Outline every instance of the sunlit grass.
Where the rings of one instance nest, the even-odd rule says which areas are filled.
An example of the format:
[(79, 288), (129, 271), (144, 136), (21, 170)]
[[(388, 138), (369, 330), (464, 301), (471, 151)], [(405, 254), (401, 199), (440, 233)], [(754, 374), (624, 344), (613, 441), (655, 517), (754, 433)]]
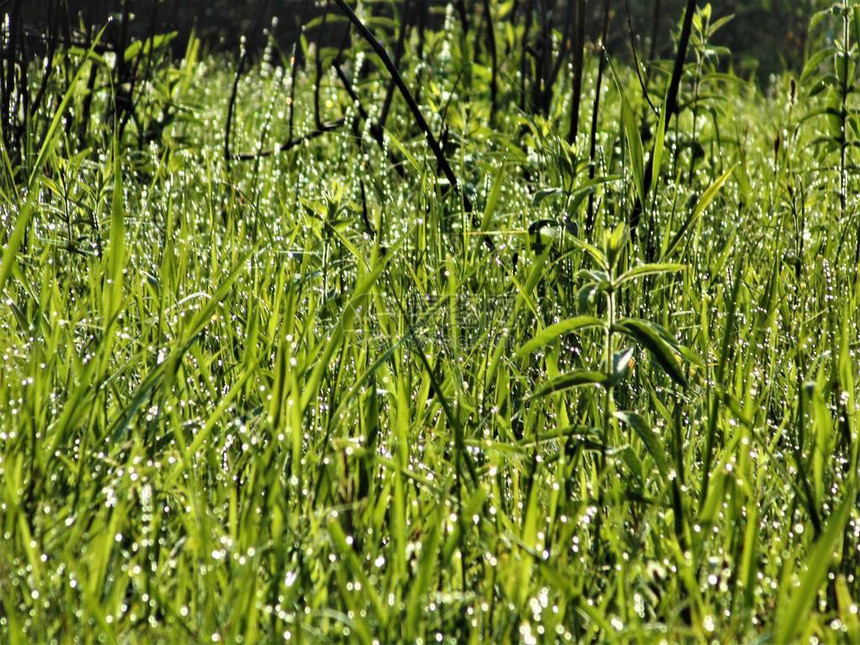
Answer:
[[(469, 93), (459, 87), (460, 43), (451, 25), (431, 37), (445, 53), (422, 87), (421, 104), (433, 129), (447, 123), (449, 156), (464, 193), (449, 190), (404, 106), (396, 102), (381, 149), (333, 71), (321, 83), (324, 119), (346, 118), (343, 127), (280, 154), (227, 164), (221, 151), (233, 75), (224, 61), (207, 56), (157, 68), (143, 123), (168, 103), (174, 118), (158, 140), (140, 146), (134, 124), (120, 140), (99, 103), (88, 146), (80, 146), (63, 105), (81, 102), (82, 81), (76, 79), (49, 104), (47, 138), (3, 178), (0, 214), (5, 231), (0, 316), (0, 642), (130, 641), (505, 641), (858, 640), (858, 495), (856, 209), (853, 150), (829, 147), (814, 111), (824, 99), (779, 78), (766, 96), (740, 79), (697, 69), (702, 106), (685, 108), (656, 147), (658, 120), (644, 103), (634, 73), (620, 67), (601, 104), (597, 178), (588, 180), (587, 134), (569, 147), (552, 120), (522, 116), (511, 90), (492, 130), (487, 124), (489, 94), (478, 72)], [(232, 148), (239, 153), (269, 150), (287, 137), (291, 75), (264, 60), (239, 80)], [(297, 74), (295, 135), (313, 131), (313, 74)], [(367, 106), (381, 103), (386, 78), (373, 73), (358, 88)], [(633, 236), (626, 223), (637, 194), (647, 206)], [(651, 192), (644, 188), (645, 158), (654, 150), (659, 158)], [(562, 83), (551, 116), (559, 120), (569, 106)], [(592, 194), (597, 215), (594, 233), (586, 234), (586, 211)], [(596, 69), (588, 69), (584, 88), (590, 106)], [(85, 77), (91, 64), (78, 55), (69, 62)], [(667, 78), (657, 73), (650, 89), (658, 96)], [(464, 210), (463, 193), (475, 204), (477, 218)]]

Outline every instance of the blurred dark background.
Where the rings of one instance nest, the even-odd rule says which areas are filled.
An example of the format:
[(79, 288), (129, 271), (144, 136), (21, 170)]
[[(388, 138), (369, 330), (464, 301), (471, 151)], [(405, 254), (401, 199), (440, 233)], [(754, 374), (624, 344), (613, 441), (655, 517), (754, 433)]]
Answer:
[[(736, 70), (746, 73), (754, 72), (764, 81), (769, 74), (786, 70), (796, 70), (803, 65), (809, 21), (815, 11), (833, 4), (835, 0), (828, 1), (814, 0), (716, 0), (712, 3), (712, 21), (729, 14), (735, 17), (715, 35), (714, 44), (728, 47), (733, 53), (732, 61)], [(628, 0), (635, 30), (650, 47), (650, 40), (656, 33), (656, 55), (670, 57), (673, 43), (670, 32), (677, 27), (685, 4), (684, 0)], [(616, 16), (613, 45), (618, 49), (619, 31), (626, 30), (626, 12), (624, 0), (612, 0), (620, 15)], [(700, 1), (697, 6), (703, 7), (708, 3)], [(592, 1), (593, 6), (601, 3)], [(629, 48), (629, 35), (626, 39)]]
[[(174, 51), (181, 55), (192, 28), (210, 51), (238, 52), (240, 37), (246, 36), (250, 51), (258, 50), (266, 41), (264, 30), (272, 28), (272, 18), (277, 16), (278, 22), (272, 33), (282, 46), (292, 47), (302, 16), (305, 22), (321, 14), (324, 1), (304, 0), (0, 0), (0, 12), (23, 20), (31, 37), (35, 38), (53, 21), (64, 23), (81, 38), (86, 39), (87, 29), (104, 25), (111, 15), (113, 20), (106, 39), (110, 42), (122, 42), (123, 16), (128, 16), (126, 37), (139, 38), (151, 33), (179, 32), (173, 43)], [(712, 3), (713, 19), (733, 13), (736, 17), (719, 32), (713, 43), (731, 48), (734, 68), (744, 74), (754, 74), (764, 81), (769, 74), (786, 69), (797, 69), (802, 63), (807, 42), (807, 27), (811, 14), (823, 4), (818, 0), (717, 0)], [(610, 0), (614, 15), (610, 41), (611, 51), (616, 58), (630, 58), (631, 45), (628, 26), (628, 8), (640, 59), (671, 56), (673, 47), (672, 31), (678, 27), (685, 0)], [(589, 0), (587, 35), (595, 41), (601, 25), (602, 0)], [(560, 22), (565, 14), (567, 0), (513, 0), (515, 6), (554, 7)], [(440, 21), (448, 2), (441, 0), (411, 0), (426, 4), (431, 21)], [(391, 10), (391, 5), (402, 5), (403, 0), (366, 0), (365, 4), (371, 11), (383, 14)], [(482, 0), (454, 0), (453, 4), (470, 8)]]

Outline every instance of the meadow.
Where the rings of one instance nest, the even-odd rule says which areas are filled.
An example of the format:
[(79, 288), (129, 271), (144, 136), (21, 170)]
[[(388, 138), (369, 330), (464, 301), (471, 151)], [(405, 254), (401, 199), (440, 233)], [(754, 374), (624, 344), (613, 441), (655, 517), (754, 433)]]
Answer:
[(170, 35), (152, 35), (118, 49), (97, 29), (85, 41), (59, 45), (28, 71), (3, 61), (3, 143), (0, 167), (0, 532), (0, 642), (704, 642), (860, 642), (860, 538), (857, 399), (860, 230), (857, 169), (860, 9), (849, 1), (814, 15), (805, 67), (760, 81), (732, 72), (732, 53), (714, 43), (730, 18), (705, 5), (676, 19), (674, 58), (630, 61), (600, 47), (600, 34), (563, 56), (564, 29), (501, 2), (453, 3), (424, 26), (404, 19), (400, 1), (383, 14), (337, 0), (293, 43), (279, 42), (275, 24), (265, 51), (235, 57), (211, 52), (192, 36), (182, 57), (170, 54)]

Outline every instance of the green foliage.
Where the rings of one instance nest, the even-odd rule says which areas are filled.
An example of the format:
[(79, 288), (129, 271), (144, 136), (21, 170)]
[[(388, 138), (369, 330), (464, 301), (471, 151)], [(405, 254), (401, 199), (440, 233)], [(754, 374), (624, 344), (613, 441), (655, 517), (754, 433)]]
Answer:
[[(509, 19), (513, 3), (488, 3), (499, 23), (495, 95), (490, 46), (449, 12), (438, 29), (406, 39), (400, 68), (458, 181), (443, 177), (411, 110), (396, 96), (385, 126), (374, 127), (389, 84), (363, 40), (321, 60), (340, 67), (280, 69), (266, 56), (240, 75), (193, 43), (181, 63), (149, 55), (167, 47), (168, 36), (128, 47), (127, 59), (153, 61), (150, 82), (136, 84), (125, 131), (118, 125), (111, 62), (95, 50), (56, 53), (57, 73), (24, 141), (33, 148), (17, 160), (4, 148), (0, 203), (4, 247), (0, 269), (0, 642), (102, 641), (586, 642), (856, 640), (858, 633), (858, 376), (857, 195), (855, 75), (857, 8), (841, 3), (812, 27), (843, 30), (797, 80), (782, 76), (768, 95), (716, 67), (725, 53), (710, 41), (732, 25), (705, 5), (698, 12), (677, 115), (648, 98), (666, 96), (670, 65), (658, 61), (644, 77), (621, 65), (597, 105), (594, 152), (560, 138), (572, 82), (562, 73), (545, 115), (519, 108), (523, 27)], [(224, 159), (226, 112), (235, 85), (231, 159)], [(379, 14), (367, 22), (381, 37), (394, 33), (397, 21)], [(584, 96), (595, 87), (599, 61), (588, 56)], [(636, 197), (646, 203), (638, 231), (627, 225)], [(309, 62), (317, 45), (306, 36)]]

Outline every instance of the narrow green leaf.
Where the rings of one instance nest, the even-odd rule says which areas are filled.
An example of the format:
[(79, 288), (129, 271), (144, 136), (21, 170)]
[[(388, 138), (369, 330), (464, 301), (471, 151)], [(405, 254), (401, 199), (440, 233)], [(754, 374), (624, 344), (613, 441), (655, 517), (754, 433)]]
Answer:
[(615, 416), (624, 423), (632, 428), (641, 439), (647, 450), (652, 457), (662, 477), (666, 478), (670, 470), (668, 458), (664, 453), (663, 447), (665, 442), (661, 441), (653, 431), (646, 419), (637, 413), (628, 411), (616, 411)]
[(562, 194), (562, 189), (557, 187), (552, 187), (538, 190), (535, 194), (533, 198), (533, 205), (538, 206), (544, 201), (548, 198), (551, 197)]
[(336, 519), (332, 519), (327, 523), (328, 531), (332, 541), (333, 549), (346, 565), (351, 575), (362, 583), (362, 592), (369, 604), (380, 618), (385, 617), (385, 607), (380, 598), (351, 545), (350, 540)]
[(4, 290), (8, 279), (12, 272), (17, 253), (22, 243), (29, 225), (34, 209), (34, 198), (37, 191), (31, 191), (28, 195), (26, 200), (21, 207), (14, 227), (6, 242), (2, 257), (2, 263), (0, 263), (0, 295)]
[(775, 643), (793, 643), (806, 623), (814, 606), (819, 589), (826, 578), (829, 568), (835, 558), (835, 552), (854, 507), (857, 487), (855, 482), (846, 491), (845, 498), (837, 509), (831, 514), (827, 527), (813, 546), (806, 560), (806, 572), (799, 588), (795, 589), (789, 601), (783, 605), (785, 609), (778, 615), (775, 631)]
[[(173, 378), (179, 363), (213, 316), (239, 276), (245, 271), (248, 258), (252, 256), (250, 252), (242, 256), (234, 269), (219, 287), (208, 301), (192, 319), (186, 328), (181, 340), (176, 344), (166, 359), (151, 370), (138, 387), (130, 401), (121, 411), (113, 423), (109, 435), (112, 441), (119, 440), (133, 417), (148, 399), (157, 386)], [(60, 441), (58, 436), (55, 441)]]
[(666, 249), (663, 253), (663, 257), (668, 257), (677, 249), (686, 234), (713, 200), (734, 170), (734, 165), (717, 179), (711, 185), (704, 193), (690, 215), (673, 238)]
[(800, 82), (803, 83), (812, 75), (823, 61), (835, 53), (835, 49), (832, 47), (826, 47), (816, 51), (809, 59), (806, 63), (800, 78)]
[(123, 179), (120, 161), (119, 138), (115, 137), (113, 156), (113, 183), (111, 203), (111, 220), (108, 245), (105, 261), (105, 278), (107, 282), (103, 295), (104, 324), (107, 336), (111, 339), (114, 320), (121, 308), (123, 292), (123, 272), (125, 265), (125, 226), (123, 200)]
[(602, 269), (608, 271), (609, 269), (609, 265), (608, 260), (601, 250), (589, 243), (576, 237), (571, 237), (574, 243), (581, 248), (593, 258)]
[(577, 294), (577, 307), (579, 311), (586, 311), (591, 309), (598, 295), (598, 285), (593, 283), (589, 283), (580, 288)]
[(493, 215), (500, 199), (502, 187), (504, 183), (506, 165), (503, 163), (500, 165), (487, 199), (481, 223), (481, 230), (485, 231), (489, 230)]
[(666, 124), (668, 119), (666, 98), (664, 97), (660, 113), (660, 117), (655, 135), (652, 157), (652, 164), (651, 183), (652, 191), (656, 189), (658, 179), (660, 174), (665, 143)]
[(631, 169), (635, 183), (637, 193), (642, 203), (645, 204), (644, 161), (644, 157), (643, 146), (639, 129), (631, 107), (626, 98), (622, 96), (622, 119), (627, 142), (631, 165)]
[(676, 357), (674, 348), (666, 341), (652, 323), (640, 319), (628, 318), (617, 323), (615, 329), (636, 341), (649, 352), (672, 380), (683, 387), (687, 387), (687, 380)]
[(617, 279), (614, 286), (617, 287), (629, 281), (647, 276), (665, 273), (678, 272), (686, 270), (687, 265), (678, 263), (655, 263), (651, 264), (646, 264), (635, 267), (627, 271)]
[[(624, 222), (617, 225), (609, 236), (606, 245), (606, 255), (610, 268), (614, 269), (620, 257), (622, 251), (626, 245), (629, 239), (629, 232)], [(609, 278), (607, 275), (606, 279), (608, 282)]]
[(407, 602), (406, 621), (405, 630), (408, 638), (414, 638), (419, 630), (419, 620), (421, 616), (422, 600), (431, 582), (438, 552), (438, 546), (440, 539), (440, 521), (428, 521), (428, 537), (423, 541), (416, 573), (414, 576)]
[(600, 385), (607, 382), (607, 376), (601, 372), (578, 370), (557, 377), (549, 381), (535, 391), (528, 399), (539, 398), (551, 394), (575, 387), (593, 385)]
[[(53, 144), (56, 134), (65, 114), (66, 110), (74, 95), (77, 84), (86, 66), (83, 62), (76, 72), (51, 121), (32, 169), (28, 182), (28, 190), (27, 197), (20, 209), (14, 228), (6, 243), (0, 264), (0, 294), (3, 293), (19, 249), (23, 241), (35, 208), (35, 203), (38, 193), (36, 186), (36, 181), (40, 174), (42, 167)], [(101, 29), (87, 53), (86, 60), (97, 47), (105, 28)]]
[(386, 255), (369, 273), (359, 280), (348, 303), (344, 307), (340, 318), (331, 332), (322, 355), (317, 358), (315, 365), (303, 388), (301, 402), (301, 410), (305, 410), (316, 395), (334, 352), (343, 340), (346, 328), (350, 325), (374, 284), (392, 257), (396, 255), (396, 249), (391, 249)]
[(520, 348), (517, 352), (517, 356), (524, 356), (537, 350), (561, 336), (565, 334), (583, 329), (596, 327), (604, 325), (603, 321), (595, 317), (584, 315), (574, 317), (549, 326), (545, 328)]

